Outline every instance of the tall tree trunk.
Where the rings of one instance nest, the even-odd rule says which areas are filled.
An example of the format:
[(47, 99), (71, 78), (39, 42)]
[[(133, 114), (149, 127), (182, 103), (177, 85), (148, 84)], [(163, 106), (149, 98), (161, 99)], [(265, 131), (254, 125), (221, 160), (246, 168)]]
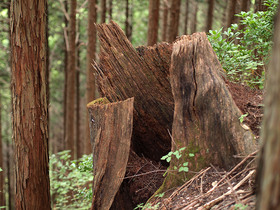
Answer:
[(17, 1), (12, 1), (11, 10), (11, 21), (12, 25), (11, 30), (12, 62), (12, 80), (11, 84), (12, 90), (13, 106), (12, 110), (13, 114), (13, 136), (15, 144), (16, 195), (16, 209), (51, 209), (50, 202), (50, 189), (48, 165), (48, 129), (47, 112), (48, 112), (46, 92), (46, 11), (46, 0), (38, 1), (31, 1), (19, 0)]
[(66, 149), (71, 151), (70, 154), (71, 154), (71, 158), (74, 159), (75, 149), (75, 138), (74, 133), (75, 125), (74, 121), (75, 105), (75, 89), (76, 67), (76, 42), (75, 44), (76, 38), (76, 13), (77, 1), (75, 0), (71, 0), (70, 9), (70, 19), (69, 42), (68, 60), (67, 69), (67, 88), (66, 119)]
[(106, 0), (101, 0), (101, 23), (105, 23), (106, 19), (106, 10), (107, 12), (106, 4)]
[(11, 171), (10, 161), (11, 163), (10, 156), (10, 143), (7, 143), (6, 157), (7, 173), (7, 179), (8, 177), (7, 181), (8, 197), (8, 202), (9, 210), (13, 209), (14, 205), (13, 207), (14, 202), (12, 202), (13, 198), (14, 198), (13, 193), (12, 186), (11, 182), (13, 178)]
[[(64, 30), (64, 42), (65, 46), (64, 51), (64, 91), (63, 110), (63, 125), (64, 123), (63, 129), (64, 127), (63, 136), (63, 147), (61, 148), (57, 148), (57, 150), (56, 152), (60, 151), (60, 149), (65, 149), (66, 141), (66, 125), (67, 107), (67, 80), (68, 70), (67, 72), (68, 60), (69, 43), (68, 36), (68, 20), (66, 16), (64, 14), (64, 21), (65, 25)], [(64, 3), (65, 11), (68, 12), (68, 1), (64, 1)]]
[(125, 28), (125, 33), (129, 41), (130, 40), (131, 42), (132, 34), (132, 25), (131, 27), (132, 21), (131, 23), (130, 16), (132, 15), (131, 13), (130, 4), (129, 6), (130, 2), (129, 0), (126, 0), (126, 8), (125, 15), (126, 13)]
[(162, 21), (163, 19), (162, 28), (162, 41), (167, 41), (167, 36), (168, 16), (169, 9), (168, 5), (168, 1), (166, 0), (164, 0), (163, 3), (163, 12), (162, 16), (163, 14)]
[(150, 0), (149, 3), (149, 14), (148, 31), (148, 36), (147, 45), (149, 46), (153, 45), (157, 43), (158, 32), (159, 18), (159, 9), (160, 1), (158, 0)]
[[(95, 60), (96, 46), (96, 29), (93, 23), (96, 23), (97, 14), (96, 13), (96, 0), (91, 0), (89, 1), (88, 10), (88, 29), (87, 27), (88, 35), (87, 58), (87, 79), (86, 92), (87, 104), (95, 99), (95, 76), (93, 71), (92, 64), (93, 60)], [(85, 140), (86, 138), (85, 147), (85, 152), (86, 154), (90, 154), (92, 153), (92, 149), (90, 141), (90, 132), (88, 120), (86, 120), (86, 135)], [(89, 119), (89, 115), (87, 113), (87, 119)]]
[(235, 21), (236, 8), (237, 4), (237, 0), (232, 0), (228, 2), (228, 13), (227, 24), (227, 28), (231, 26), (231, 23), (232, 25)]
[[(0, 206), (5, 206), (5, 193), (4, 188), (5, 184), (4, 179), (4, 172), (2, 172), (4, 171), (0, 172)], [(3, 156), (2, 139), (2, 129), (1, 124), (2, 120), (1, 115), (1, 91), (0, 93), (0, 167), (3, 171)]]
[(168, 42), (173, 42), (176, 38), (178, 35), (179, 22), (180, 14), (180, 10), (181, 0), (173, 0), (171, 4), (171, 6), (169, 14), (170, 15), (168, 29)]
[(208, 0), (208, 14), (206, 20), (206, 32), (207, 32), (212, 29), (213, 17), (214, 8), (215, 0)]
[(192, 17), (193, 20), (191, 33), (193, 34), (194, 33), (197, 31), (197, 18), (198, 8), (198, 4), (195, 0), (194, 4), (193, 19)]
[(109, 17), (110, 21), (114, 18), (112, 17), (113, 9), (113, 0), (109, 0), (109, 12), (108, 10), (109, 14)]
[[(80, 71), (81, 67), (80, 62), (80, 51), (79, 44), (80, 46), (80, 41), (78, 41), (77, 46), (77, 62), (76, 81), (76, 109), (75, 124), (75, 128), (76, 134), (75, 132), (76, 138), (76, 158), (78, 159), (82, 157), (83, 153), (82, 148), (83, 150), (83, 143), (80, 138)], [(78, 21), (78, 32), (80, 29), (80, 24)]]
[(184, 34), (188, 34), (188, 24), (189, 10), (189, 0), (186, 0), (185, 5), (185, 17), (184, 30)]
[(280, 85), (279, 87), (280, 79), (280, 62), (279, 58), (280, 54), (280, 47), (279, 49), (280, 41), (280, 9), (278, 9), (277, 21), (275, 25), (274, 40), (274, 47), (272, 53), (272, 59), (270, 65), (267, 84), (266, 90), (265, 107), (262, 131), (261, 138), (264, 141), (263, 152), (260, 159), (261, 159), (260, 163), (258, 170), (259, 182), (260, 180), (259, 192), (257, 196), (257, 209), (261, 210), (276, 209), (280, 209), (280, 178), (280, 166), (279, 162), (280, 154), (280, 128), (279, 130), (280, 122)]

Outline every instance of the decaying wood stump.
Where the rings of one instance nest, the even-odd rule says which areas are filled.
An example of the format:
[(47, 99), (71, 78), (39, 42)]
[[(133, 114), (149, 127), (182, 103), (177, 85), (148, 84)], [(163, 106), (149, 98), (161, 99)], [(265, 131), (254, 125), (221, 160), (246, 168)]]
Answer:
[[(180, 167), (183, 163), (188, 162), (190, 171), (198, 171), (205, 167), (211, 163), (220, 167), (227, 169), (234, 165), (238, 160), (232, 157), (237, 154), (246, 155), (256, 150), (256, 143), (253, 135), (251, 131), (248, 127), (241, 124), (239, 119), (242, 114), (234, 102), (229, 91), (226, 86), (224, 81), (220, 75), (223, 70), (209, 42), (205, 33), (196, 33), (191, 36), (182, 36), (179, 40), (174, 43), (172, 52), (170, 72), (172, 91), (174, 98), (175, 105), (173, 126), (172, 133), (173, 140), (172, 145), (172, 151), (176, 151), (183, 147), (186, 147), (180, 159), (172, 158), (170, 168), (174, 166)], [(173, 172), (168, 174), (162, 187), (163, 191), (169, 188), (181, 184), (185, 174)], [(189, 156), (190, 152), (194, 157)]]
[(142, 47), (136, 51), (128, 40), (123, 32), (116, 23), (110, 21), (110, 24), (105, 24), (97, 25), (97, 29), (101, 44), (100, 66), (94, 65), (97, 75), (97, 79), (100, 91), (104, 97), (108, 98), (110, 102), (114, 102), (124, 100), (130, 97), (135, 97), (134, 123), (132, 145), (133, 149), (137, 154), (146, 156), (154, 160), (158, 160), (171, 149), (171, 141), (167, 130), (171, 130), (173, 115), (173, 108), (174, 104), (169, 79), (169, 74), (170, 58), (172, 49), (172, 45), (167, 43), (148, 48)]
[[(93, 183), (93, 200), (91, 209), (97, 210), (102, 209), (109, 209), (111, 206), (122, 182), (125, 174), (129, 154), (133, 123), (133, 107), (134, 99), (132, 98), (120, 102), (105, 104), (101, 103), (90, 103), (88, 106), (90, 117), (90, 132), (93, 148), (93, 172), (94, 176)], [(99, 102), (103, 102), (101, 99)]]

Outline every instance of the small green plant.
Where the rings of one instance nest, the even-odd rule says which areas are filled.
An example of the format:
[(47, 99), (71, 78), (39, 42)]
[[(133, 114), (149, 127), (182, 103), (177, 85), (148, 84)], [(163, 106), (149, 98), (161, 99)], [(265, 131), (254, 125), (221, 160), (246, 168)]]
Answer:
[(70, 157), (69, 151), (63, 151), (56, 154), (51, 154), (49, 163), (50, 167), (50, 185), (51, 189), (52, 205), (53, 209), (89, 209), (91, 205), (92, 194), (93, 166), (92, 155), (85, 155), (78, 160), (71, 160)]
[[(161, 160), (164, 160), (169, 163), (171, 161), (172, 157), (173, 156), (179, 160), (182, 156), (183, 151), (187, 148), (185, 147), (184, 147), (180, 148), (181, 149), (175, 151), (171, 151), (166, 155), (161, 158)], [(177, 166), (174, 166), (172, 170), (177, 170), (179, 172), (188, 172), (189, 170), (188, 166), (188, 162), (185, 162)], [(194, 154), (193, 153), (189, 153), (189, 157), (194, 157)], [(168, 171), (168, 170), (164, 173), (164, 177)]]
[(240, 204), (242, 203), (238, 203), (234, 205), (234, 209), (237, 210), (246, 210), (248, 206), (246, 205)]
[(158, 203), (154, 205), (153, 205), (149, 203), (146, 204), (142, 203), (140, 204), (138, 204), (137, 207), (134, 208), (134, 210), (141, 209), (148, 209), (155, 210), (159, 209), (160, 203)]
[(243, 123), (246, 116), (247, 118), (248, 114), (247, 112), (246, 114), (244, 114), (239, 117), (240, 123)]

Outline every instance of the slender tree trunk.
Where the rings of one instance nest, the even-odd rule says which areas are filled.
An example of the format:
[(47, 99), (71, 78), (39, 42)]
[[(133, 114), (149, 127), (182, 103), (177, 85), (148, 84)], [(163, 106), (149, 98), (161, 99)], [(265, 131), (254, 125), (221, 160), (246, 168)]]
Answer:
[(228, 1), (225, 1), (225, 7), (223, 9), (222, 24), (222, 25), (224, 31), (227, 27), (227, 15), (228, 5)]
[(208, 0), (208, 13), (206, 21), (206, 32), (207, 32), (212, 29), (213, 17), (214, 8), (215, 0)]
[(19, 0), (17, 1), (12, 1), (11, 10), (11, 21), (12, 25), (11, 30), (12, 62), (12, 83), (11, 81), (13, 104), (13, 136), (15, 144), (16, 195), (16, 209), (51, 209), (50, 202), (50, 188), (48, 168), (48, 131), (46, 85), (46, 5), (47, 1), (29, 1)]
[(12, 206), (13, 195), (11, 183), (12, 176), (10, 168), (11, 168), (10, 165), (10, 145), (8, 142), (7, 144), (6, 157), (7, 173), (7, 177), (8, 177), (7, 181), (8, 197), (8, 202), (9, 210), (13, 209)]
[(184, 34), (188, 34), (188, 24), (189, 10), (189, 0), (186, 0), (185, 5), (185, 17), (184, 30)]
[(130, 40), (131, 42), (132, 34), (132, 29), (130, 17), (132, 14), (130, 7), (130, 1), (128, 0), (126, 0), (126, 10), (125, 15), (126, 13), (125, 28), (125, 33), (129, 41)]
[(107, 8), (106, 7), (106, 0), (101, 0), (101, 23), (105, 23), (106, 19), (106, 12)]
[(163, 18), (162, 31), (162, 41), (167, 41), (167, 36), (168, 16), (169, 9), (168, 6), (168, 2), (169, 1), (165, 0), (163, 2), (163, 15), (162, 20)]
[(112, 15), (113, 11), (113, 0), (109, 0), (109, 19), (112, 20), (113, 19)]
[(234, 16), (236, 13), (237, 0), (232, 0), (228, 2), (228, 13), (227, 24), (227, 28), (231, 26), (231, 23), (232, 25), (235, 21), (235, 16)]
[[(95, 99), (95, 77), (92, 66), (93, 60), (95, 60), (96, 46), (96, 29), (93, 23), (96, 23), (97, 14), (96, 13), (96, 0), (91, 0), (89, 1), (88, 10), (88, 36), (87, 57), (87, 79), (86, 92), (87, 104)], [(90, 154), (92, 153), (92, 149), (90, 141), (90, 132), (88, 120), (89, 119), (89, 115), (87, 113), (86, 128), (86, 135), (85, 140), (86, 138), (85, 147), (85, 152), (86, 154)]]
[[(82, 149), (83, 147), (82, 145), (83, 143), (80, 138), (80, 66), (81, 68), (80, 61), (80, 52), (79, 43), (81, 42), (78, 42), (77, 45), (77, 63), (76, 80), (76, 110), (75, 123), (76, 130), (75, 128), (76, 134), (76, 158), (78, 159), (82, 157), (83, 153)], [(79, 32), (80, 25), (79, 23), (78, 30)]]
[(196, 32), (197, 30), (197, 18), (198, 8), (198, 4), (195, 0), (194, 4), (193, 19), (192, 28), (191, 32), (192, 34)]
[[(69, 49), (68, 34), (68, 21), (66, 16), (64, 16), (64, 21), (65, 25), (64, 32), (64, 42), (65, 46), (64, 53), (64, 92), (63, 109), (63, 121), (64, 125), (63, 140), (63, 147), (56, 150), (60, 151), (60, 149), (65, 149), (66, 141), (66, 124), (67, 106), (66, 108), (67, 100), (67, 77), (68, 73), (67, 69), (68, 63), (68, 53)], [(64, 1), (64, 3), (65, 11), (68, 12), (68, 1)]]
[[(4, 180), (4, 172), (2, 172), (4, 171), (0, 172), (0, 206), (5, 206), (5, 196), (4, 192), (5, 194), (4, 185), (5, 187)], [(2, 139), (2, 129), (1, 124), (2, 120), (1, 115), (1, 91), (0, 93), (0, 167), (3, 171), (4, 166), (3, 168), (3, 156)]]
[(76, 38), (76, 13), (77, 1), (75, 0), (71, 0), (70, 9), (70, 20), (69, 41), (68, 61), (67, 68), (67, 88), (66, 119), (66, 149), (71, 151), (71, 159), (76, 158), (74, 157), (75, 151), (75, 138), (74, 133), (75, 125), (74, 121), (75, 105), (75, 89), (76, 67), (76, 42), (75, 44)]
[(150, 0), (149, 3), (149, 15), (148, 32), (148, 38), (147, 45), (149, 46), (153, 45), (157, 43), (158, 32), (159, 18), (159, 9), (160, 1), (158, 0)]
[(180, 14), (180, 10), (181, 0), (172, 0), (171, 6), (169, 14), (170, 15), (168, 29), (168, 42), (173, 42), (175, 40), (178, 35), (179, 22)]
[(272, 53), (272, 57), (268, 77), (267, 85), (266, 89), (265, 108), (261, 138), (264, 142), (263, 151), (260, 158), (261, 159), (260, 163), (258, 170), (259, 181), (260, 181), (259, 191), (257, 195), (257, 209), (261, 210), (280, 209), (280, 178), (280, 166), (279, 162), (280, 158), (280, 131), (279, 127), (280, 123), (280, 85), (279, 87), (280, 79), (280, 62), (279, 58), (280, 54), (280, 47), (279, 49), (280, 41), (280, 9), (278, 9), (277, 21), (275, 25), (274, 40), (274, 47)]

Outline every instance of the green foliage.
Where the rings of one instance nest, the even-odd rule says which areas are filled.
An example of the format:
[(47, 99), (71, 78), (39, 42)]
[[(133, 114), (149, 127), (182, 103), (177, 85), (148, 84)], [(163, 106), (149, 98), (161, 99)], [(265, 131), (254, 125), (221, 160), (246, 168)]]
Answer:
[(52, 205), (54, 209), (64, 209), (68, 208), (73, 209), (89, 209), (91, 204), (92, 194), (92, 189), (93, 171), (92, 155), (85, 155), (78, 160), (70, 160), (70, 156), (68, 150), (61, 152), (57, 154), (52, 154), (50, 157), (50, 163), (49, 161), (50, 169), (50, 180), (52, 201)]
[[(161, 160), (164, 160), (169, 163), (171, 160), (173, 155), (176, 159), (180, 160), (179, 159), (182, 157), (183, 153), (183, 152), (186, 148), (187, 147), (184, 147), (180, 148), (181, 149), (175, 151), (171, 151), (166, 155), (161, 158)], [(178, 171), (179, 172), (188, 172), (189, 170), (188, 166), (188, 162), (184, 162), (184, 163), (177, 165), (179, 166), (174, 166), (172, 170)], [(194, 154), (193, 153), (189, 153), (189, 157), (194, 157)], [(167, 170), (164, 175), (165, 176), (168, 171), (169, 170)]]
[(268, 7), (267, 11), (259, 11), (255, 13), (253, 11), (243, 12), (237, 15), (241, 19), (239, 25), (233, 24), (227, 30), (223, 31), (223, 29), (210, 31), (208, 37), (215, 51), (222, 66), (227, 73), (230, 80), (243, 83), (253, 87), (258, 87), (262, 89), (263, 87), (266, 65), (268, 64), (270, 51), (272, 46), (273, 22), (277, 9), (278, 1), (274, 0), (267, 0), (264, 4)]
[(240, 203), (234, 205), (234, 210), (246, 210), (248, 206), (246, 205), (244, 205)]
[(157, 210), (159, 208), (160, 204), (161, 203), (158, 203), (154, 205), (153, 205), (149, 203), (146, 204), (142, 203), (140, 204), (138, 204), (137, 207), (134, 208), (134, 210), (141, 209), (146, 209)]
[(245, 117), (249, 115), (248, 114), (249, 113), (244, 114), (239, 117), (240, 123), (243, 123)]

